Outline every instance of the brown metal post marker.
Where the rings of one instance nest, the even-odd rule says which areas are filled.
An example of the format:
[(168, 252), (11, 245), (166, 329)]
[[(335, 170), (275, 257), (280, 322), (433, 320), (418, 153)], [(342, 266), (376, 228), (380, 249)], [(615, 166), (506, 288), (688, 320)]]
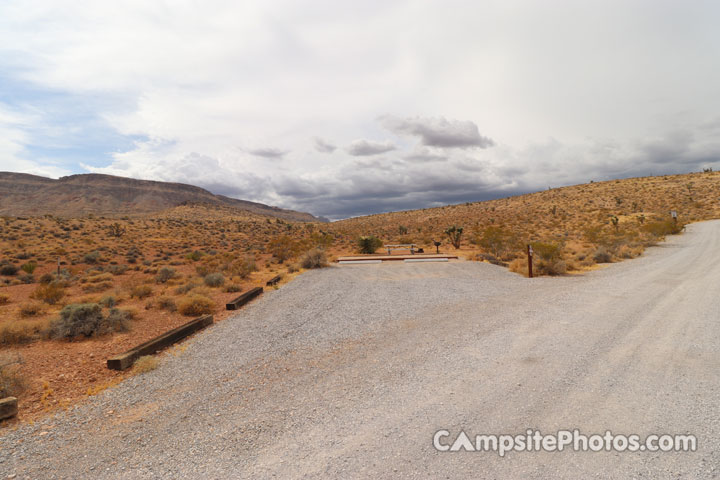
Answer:
[(533, 254), (533, 250), (530, 244), (527, 245), (528, 265), (528, 270), (529, 278), (533, 278), (532, 261)]

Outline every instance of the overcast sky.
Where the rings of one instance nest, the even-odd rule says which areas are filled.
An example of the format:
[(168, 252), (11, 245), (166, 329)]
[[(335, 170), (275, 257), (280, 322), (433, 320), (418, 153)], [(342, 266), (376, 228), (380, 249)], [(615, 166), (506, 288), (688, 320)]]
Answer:
[(93, 172), (195, 184), (213, 192), (306, 211), (333, 218), (486, 199), (557, 186), (618, 177), (695, 171), (720, 165), (720, 1), (554, 1), (274, 1), (159, 1), (1, 0), (0, 5), (0, 169), (54, 176)]

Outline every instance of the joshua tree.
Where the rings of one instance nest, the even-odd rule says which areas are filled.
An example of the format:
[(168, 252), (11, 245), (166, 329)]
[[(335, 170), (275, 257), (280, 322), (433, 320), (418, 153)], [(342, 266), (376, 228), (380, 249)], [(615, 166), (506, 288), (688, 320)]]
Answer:
[(617, 216), (613, 215), (611, 218), (611, 221), (613, 225), (615, 227), (616, 233), (619, 229), (619, 219)]
[(449, 240), (450, 238), (451, 243), (456, 249), (460, 248), (461, 239), (463, 231), (463, 227), (458, 227), (454, 225), (446, 229), (444, 233), (448, 236)]
[(113, 237), (118, 238), (122, 237), (126, 232), (126, 228), (116, 222), (116, 223), (110, 225), (108, 228), (109, 235)]

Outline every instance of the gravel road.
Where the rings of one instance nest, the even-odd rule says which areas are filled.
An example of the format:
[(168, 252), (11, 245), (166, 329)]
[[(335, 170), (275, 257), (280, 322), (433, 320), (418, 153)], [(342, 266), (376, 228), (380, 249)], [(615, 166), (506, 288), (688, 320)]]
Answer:
[[(72, 409), (35, 424), (0, 433), (0, 478), (256, 478), (720, 478), (720, 296), (720, 221), (690, 225), (686, 233), (648, 251), (643, 257), (579, 276), (525, 279), (493, 265), (467, 262), (338, 266), (305, 274), (278, 290), (269, 292), (241, 312), (164, 355), (161, 367), (109, 390)], [(531, 427), (546, 433), (577, 428), (584, 434), (695, 434), (699, 443), (696, 453), (512, 452), (503, 458), (491, 452), (437, 452), (432, 445), (433, 433), (440, 429), (471, 434), (521, 434)]]

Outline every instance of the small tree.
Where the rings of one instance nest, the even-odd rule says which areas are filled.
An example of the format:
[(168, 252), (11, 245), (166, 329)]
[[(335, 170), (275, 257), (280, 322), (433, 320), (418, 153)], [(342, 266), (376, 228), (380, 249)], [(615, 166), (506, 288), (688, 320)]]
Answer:
[(358, 240), (358, 245), (360, 253), (367, 254), (373, 254), (379, 248), (383, 245), (383, 242), (378, 238), (374, 236), (361, 236)]
[(462, 233), (463, 235), (463, 227), (458, 227), (454, 225), (446, 229), (444, 233), (448, 236), (449, 240), (450, 238), (451, 243), (456, 249), (460, 248)]
[(116, 222), (117, 223), (111, 224), (108, 228), (108, 232), (111, 237), (119, 238), (123, 236), (126, 232), (126, 228), (120, 224)]
[(611, 218), (611, 221), (616, 231), (616, 233), (619, 229), (619, 219), (617, 216), (613, 215)]

